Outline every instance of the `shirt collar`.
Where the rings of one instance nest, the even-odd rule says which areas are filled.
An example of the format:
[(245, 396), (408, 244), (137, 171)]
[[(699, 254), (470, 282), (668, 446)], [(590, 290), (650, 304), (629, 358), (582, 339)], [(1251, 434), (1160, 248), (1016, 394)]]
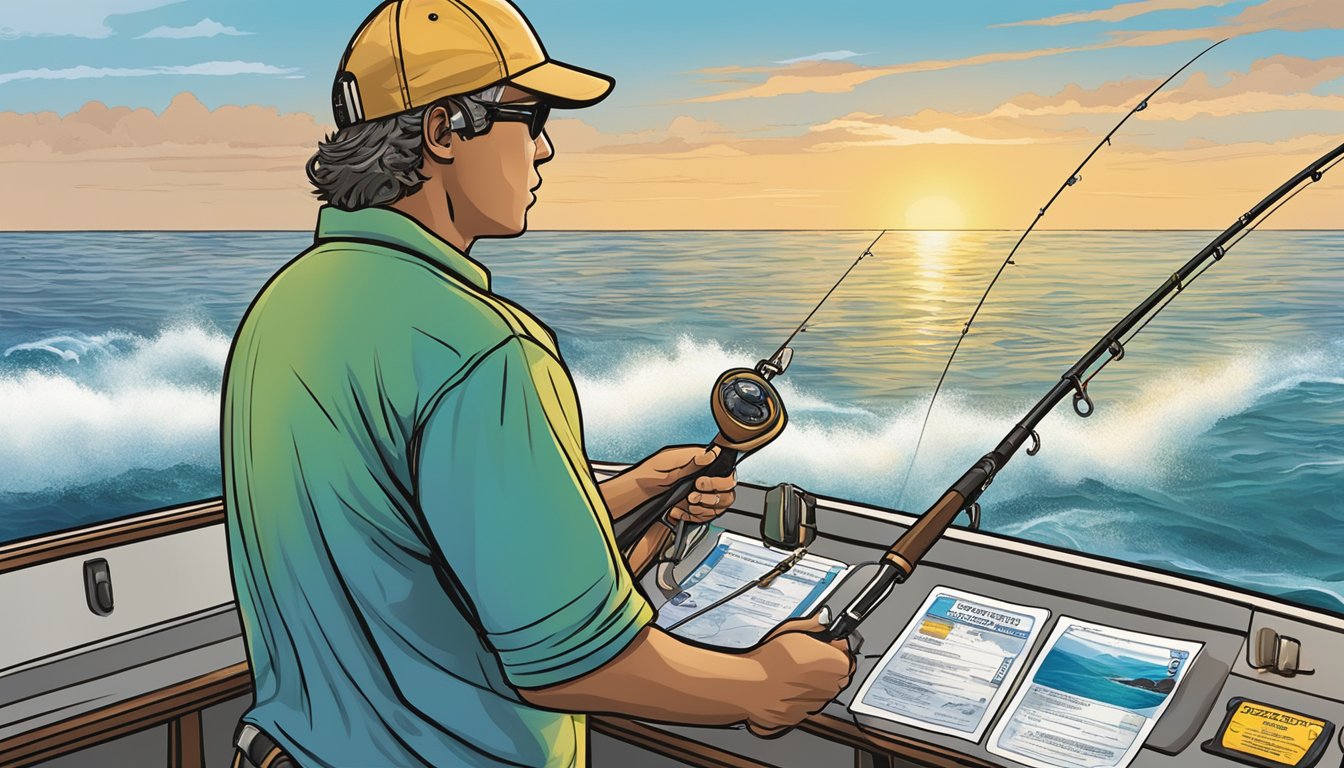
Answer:
[(485, 292), (490, 290), (490, 274), (488, 270), (421, 225), (410, 217), (390, 208), (372, 207), (348, 211), (324, 205), (319, 212), (316, 239), (320, 242), (326, 240), (349, 240), (371, 242), (420, 255)]

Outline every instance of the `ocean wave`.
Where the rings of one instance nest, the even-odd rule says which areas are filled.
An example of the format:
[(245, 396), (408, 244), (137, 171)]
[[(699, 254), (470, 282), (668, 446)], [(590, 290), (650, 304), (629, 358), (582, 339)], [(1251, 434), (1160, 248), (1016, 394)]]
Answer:
[[(1109, 398), (1100, 384), (1092, 391), (1098, 405), (1096, 416), (1079, 420), (1065, 402), (1041, 423), (1043, 453), (1030, 459), (1021, 454), (988, 493), (1000, 499), (1034, 494), (1044, 485), (1070, 485), (1095, 478), (1117, 488), (1143, 489), (1189, 478), (1199, 470), (1198, 439), (1217, 423), (1248, 411), (1263, 398), (1310, 383), (1343, 383), (1339, 356), (1316, 353), (1291, 355), (1253, 348), (1217, 363), (1172, 371), (1146, 381), (1136, 393)], [(740, 476), (767, 483), (789, 480), (821, 493), (890, 506), (909, 501), (920, 508), (1001, 438), (1035, 401), (988, 403), (946, 389), (934, 410), (907, 489), (901, 494), (900, 479), (905, 472), (929, 401), (908, 401), (880, 414), (829, 401), (791, 387), (784, 378), (778, 382), (791, 416), (790, 425), (774, 443), (742, 463)], [(707, 405), (709, 388), (719, 373), (754, 357), (710, 342), (681, 338), (671, 353), (638, 352), (600, 375), (576, 375), (592, 452), (605, 458), (632, 457), (657, 447), (649, 441), (665, 434), (684, 434), (688, 422), (712, 431)]]
[[(184, 463), (205, 466), (218, 464), (219, 387), (230, 338), (211, 328), (189, 325), (167, 328), (150, 338), (116, 330), (96, 335), (73, 334), (54, 336), (9, 348), (0, 375), (0, 421), (0, 492), (15, 493), (53, 491), (117, 476), (136, 468), (160, 469)], [(37, 358), (22, 361), (25, 353)]]
[[(181, 463), (216, 464), (219, 385), (231, 338), (203, 323), (167, 327), (152, 337), (113, 330), (94, 335), (62, 334), (10, 346), (0, 364), (0, 430), (7, 438), (0, 447), (0, 491), (23, 492), (81, 484), (136, 468), (161, 468)], [(1064, 403), (1040, 425), (1044, 451), (1032, 459), (1020, 456), (987, 493), (987, 498), (1012, 499), (1095, 479), (1115, 488), (1141, 490), (1191, 478), (1197, 471), (1199, 438), (1220, 421), (1246, 412), (1262, 399), (1311, 383), (1343, 384), (1339, 353), (1318, 352), (1295, 355), (1250, 349), (1217, 363), (1170, 372), (1113, 399), (1098, 385), (1096, 416), (1078, 420)], [(791, 415), (790, 425), (776, 442), (743, 463), (741, 477), (767, 483), (790, 480), (819, 493), (884, 505), (920, 508), (996, 442), (1033, 403), (1017, 398), (989, 402), (946, 390), (934, 412), (907, 489), (899, 488), (928, 400), (899, 402), (884, 411), (845, 402), (794, 386), (785, 375), (776, 381)], [(705, 440), (714, 430), (707, 405), (710, 387), (722, 370), (754, 361), (757, 355), (701, 339), (682, 337), (670, 349), (638, 348), (619, 351), (607, 368), (575, 371), (592, 456), (603, 459), (632, 461), (667, 442)]]

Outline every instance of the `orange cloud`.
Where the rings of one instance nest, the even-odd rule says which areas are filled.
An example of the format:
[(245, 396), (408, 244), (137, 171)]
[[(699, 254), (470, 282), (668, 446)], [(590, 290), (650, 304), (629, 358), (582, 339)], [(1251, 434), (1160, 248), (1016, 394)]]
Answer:
[(262, 106), (207, 108), (190, 94), (180, 94), (161, 115), (145, 109), (111, 108), (95, 101), (64, 117), (51, 113), (0, 113), (0, 163), (4, 163), (8, 187), (25, 193), (9, 195), (0, 211), (0, 229), (183, 229), (304, 228), (311, 223), (315, 205), (302, 167), (327, 128), (304, 113), (284, 114)]
[(1099, 46), (1042, 49), (1014, 52), (991, 53), (951, 60), (927, 60), (883, 67), (867, 67), (847, 62), (823, 61), (807, 61), (781, 67), (722, 67), (711, 70), (700, 70), (702, 74), (736, 74), (768, 72), (772, 74), (763, 82), (739, 89), (685, 100), (689, 103), (702, 103), (809, 93), (843, 93), (872, 80), (889, 76), (995, 63), (1027, 60), (1047, 56), (1091, 50)]
[[(1049, 48), (1023, 51), (990, 53), (950, 60), (928, 60), (888, 66), (865, 66), (844, 61), (806, 61), (780, 67), (731, 66), (700, 70), (700, 75), (767, 75), (762, 82), (753, 82), (724, 92), (688, 99), (687, 103), (724, 101), (812, 93), (844, 93), (873, 80), (889, 76), (1040, 58), (1064, 54), (1121, 47), (1150, 47), (1197, 40), (1213, 41), (1270, 30), (1297, 31), (1344, 28), (1344, 3), (1339, 0), (1266, 0), (1246, 8), (1222, 24), (1204, 28), (1110, 32), (1106, 42), (1086, 46)], [(1155, 10), (1197, 0), (1145, 0), (1113, 8), (1109, 10), (1141, 6)], [(1219, 2), (1206, 2), (1201, 5), (1223, 5)], [(737, 85), (740, 80), (725, 81)]]
[[(657, 129), (610, 134), (576, 119), (555, 120), (550, 126), (558, 150), (530, 219), (532, 229), (841, 228), (900, 226), (907, 208), (931, 194), (952, 198), (966, 214), (967, 227), (1020, 228), (1096, 137), (1091, 130), (1061, 128), (1051, 120), (942, 114), (931, 110), (904, 118), (855, 113), (819, 123), (798, 135), (740, 131), (686, 114)], [(256, 106), (209, 110), (182, 96), (164, 114), (91, 105), (71, 115), (0, 113), (0, 160), (13, 193), (0, 208), (0, 229), (308, 229), (317, 208), (302, 169), (324, 127), (306, 115), (283, 115)], [(1048, 225), (1055, 228), (1222, 227), (1258, 194), (1338, 138), (1307, 136), (1281, 142), (1221, 145), (1197, 141), (1176, 150), (1117, 144), (1051, 212)], [(1331, 177), (1273, 219), (1274, 227), (1335, 227), (1344, 204), (1344, 177)], [(1297, 73), (1299, 87), (1328, 74), (1337, 63), (1275, 58), (1262, 64)], [(1253, 69), (1214, 89), (1252, 87), (1261, 71)], [(1209, 100), (1201, 82), (1189, 84), (1191, 93)], [(1084, 101), (1102, 98), (1088, 92), (1076, 93)]]
[(1125, 3), (1091, 12), (1080, 12), (1063, 14), (1045, 18), (995, 25), (1000, 27), (1021, 26), (1054, 26), (1097, 21), (1106, 22), (1118, 22), (1155, 12), (1169, 10), (1186, 10), (1227, 5), (1237, 0), (1140, 0), (1136, 2)]
[(1266, 0), (1259, 4), (1248, 7), (1221, 24), (1206, 28), (1182, 30), (1163, 30), (1111, 33), (1113, 44), (1124, 47), (1149, 47), (1196, 40), (1217, 40), (1272, 30), (1300, 32), (1314, 30), (1344, 28), (1344, 4), (1335, 0)]
[[(1344, 76), (1344, 56), (1314, 59), (1279, 55), (1255, 61), (1246, 72), (1229, 72), (1225, 83), (1214, 84), (1206, 73), (1195, 72), (1184, 83), (1161, 93), (1138, 118), (1146, 120), (1188, 120), (1203, 116), (1222, 116), (1283, 111), (1344, 111), (1344, 96), (1312, 94), (1313, 89)], [(1160, 81), (1121, 80), (1106, 83), (1092, 90), (1071, 84), (1053, 96), (1019, 95), (983, 115), (985, 119), (1007, 118), (1012, 119), (1090, 114), (1117, 114), (1131, 106)], [(925, 120), (941, 120), (941, 113), (931, 113)]]

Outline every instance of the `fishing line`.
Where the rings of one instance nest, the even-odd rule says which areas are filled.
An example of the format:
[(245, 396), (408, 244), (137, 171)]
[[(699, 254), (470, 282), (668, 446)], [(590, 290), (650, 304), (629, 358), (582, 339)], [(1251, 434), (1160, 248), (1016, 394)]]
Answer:
[(687, 496), (700, 476), (727, 477), (740, 461), (776, 438), (787, 424), (787, 414), (782, 401), (771, 380), (786, 371), (792, 358), (791, 342), (806, 329), (807, 324), (861, 262), (872, 254), (872, 249), (889, 230), (883, 229), (863, 250), (770, 357), (760, 360), (754, 368), (733, 368), (720, 375), (711, 392), (711, 410), (719, 430), (709, 447), (719, 447), (719, 455), (709, 466), (684, 477), (673, 487), (647, 500), (613, 522), (617, 548), (628, 555), (652, 526), (660, 521), (675, 532), (671, 548), (660, 554), (655, 580), (661, 591), (674, 593), (678, 588), (669, 564), (683, 560), (706, 529), (705, 523), (690, 527), (684, 519), (673, 522), (669, 515), (675, 504)]
[(899, 507), (918, 455), (935, 403), (958, 351), (993, 288), (1009, 265), (1017, 265), (1012, 259), (1023, 242), (1066, 188), (1074, 186), (1082, 180), (1081, 171), (1103, 146), (1109, 146), (1114, 135), (1133, 115), (1147, 108), (1149, 100), (1191, 65), (1209, 51), (1226, 41), (1225, 39), (1214, 43), (1189, 60), (1163, 81), (1137, 104), (1101, 139), (1040, 209), (998, 268), (963, 327), (943, 368), (924, 416), (914, 449), (897, 493), (896, 503)]
[(767, 360), (775, 360), (781, 356), (783, 352), (798, 334), (804, 330), (807, 324), (820, 308), (859, 263), (866, 257), (873, 255), (871, 250), (888, 231), (884, 229), (879, 234), (864, 250), (826, 293), (803, 320)]

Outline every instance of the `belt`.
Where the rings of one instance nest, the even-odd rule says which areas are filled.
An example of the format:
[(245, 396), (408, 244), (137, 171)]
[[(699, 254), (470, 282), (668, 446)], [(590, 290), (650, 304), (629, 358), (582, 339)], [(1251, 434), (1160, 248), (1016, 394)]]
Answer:
[(236, 754), (231, 768), (298, 768), (294, 762), (275, 741), (254, 725), (242, 724), (237, 731), (235, 739)]

